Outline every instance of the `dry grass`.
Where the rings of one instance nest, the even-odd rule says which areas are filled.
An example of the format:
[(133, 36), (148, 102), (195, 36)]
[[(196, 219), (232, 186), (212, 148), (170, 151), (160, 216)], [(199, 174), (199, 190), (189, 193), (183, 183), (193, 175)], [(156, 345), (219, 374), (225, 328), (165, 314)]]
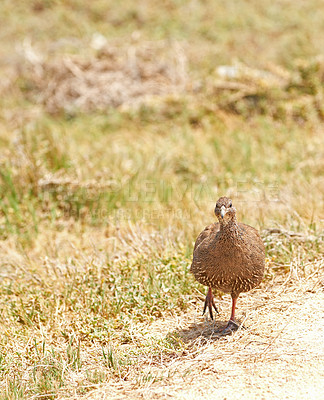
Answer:
[[(186, 61), (185, 55), (179, 44), (163, 42), (158, 43), (146, 42), (135, 43), (126, 46), (122, 42), (108, 43), (105, 37), (96, 35), (91, 43), (97, 50), (96, 54), (90, 57), (70, 56), (65, 55), (52, 60), (45, 54), (38, 53), (29, 43), (25, 43), (23, 55), (23, 79), (27, 82), (24, 84), (32, 89), (29, 95), (31, 99), (43, 104), (48, 112), (53, 113), (63, 110), (68, 113), (79, 111), (105, 110), (111, 107), (138, 105), (155, 97), (180, 94), (187, 84)], [(22, 64), (18, 67), (22, 70)]]
[[(117, 1), (97, 0), (86, 5), (80, 1), (22, 1), (18, 4), (4, 2), (2, 20), (0, 103), (0, 397), (4, 399), (69, 399), (250, 398), (320, 398), (323, 375), (322, 317), (323, 299), (324, 143), (323, 128), (323, 27), (319, 1), (277, 3), (269, 0), (225, 3), (169, 1), (156, 5), (146, 1), (135, 7), (132, 0), (124, 0), (122, 9)], [(230, 195), (237, 208), (239, 220), (259, 228), (267, 249), (267, 270), (260, 288), (240, 297), (237, 315), (246, 328), (228, 337), (220, 337), (217, 329), (225, 324), (229, 314), (229, 297), (217, 294), (221, 312), (215, 323), (200, 317), (205, 290), (189, 273), (194, 238), (214, 218), (212, 211), (217, 196)]]
[(26, 99), (43, 105), (48, 113), (55, 114), (62, 111), (68, 114), (83, 112), (103, 111), (118, 107), (125, 110), (143, 105), (152, 105), (170, 101), (181, 102), (183, 96), (199, 98), (199, 102), (210, 108), (210, 97), (218, 104), (215, 110), (223, 110), (248, 117), (259, 114), (270, 116), (275, 119), (293, 119), (299, 122), (306, 121), (319, 121), (323, 120), (322, 91), (324, 79), (324, 67), (323, 58), (319, 56), (306, 61), (298, 61), (288, 69), (274, 64), (264, 64), (264, 69), (254, 68), (237, 62), (232, 65), (219, 65), (207, 76), (188, 76), (188, 62), (189, 48), (185, 42), (170, 41), (140, 41), (136, 38), (126, 44), (117, 40), (109, 42), (104, 36), (96, 34), (89, 45), (89, 53), (85, 55), (70, 55), (39, 50), (28, 41), (24, 41), (20, 58), (16, 66), (16, 73), (3, 84), (3, 91), (9, 91), (18, 81)]
[[(139, 361), (138, 369), (119, 380), (92, 392), (87, 398), (103, 399), (110, 398), (158, 399), (167, 397), (178, 399), (204, 399), (208, 396), (216, 399), (257, 398), (264, 397), (268, 399), (285, 398), (289, 399), (302, 398), (320, 398), (324, 373), (323, 362), (324, 355), (321, 339), (324, 329), (324, 323), (322, 314), (323, 296), (322, 286), (316, 279), (295, 283), (290, 286), (284, 285), (270, 286), (241, 299), (240, 304), (246, 310), (242, 320), (248, 329), (238, 331), (233, 337), (222, 338), (216, 333), (218, 328), (224, 326), (229, 309), (228, 301), (224, 302), (227, 314), (220, 312), (221, 322), (202, 322), (202, 317), (197, 317), (197, 310), (153, 325), (146, 336), (151, 334), (154, 338), (174, 335), (181, 344), (181, 349), (169, 353), (161, 347), (159, 356), (154, 357), (150, 356)], [(133, 342), (141, 342), (141, 337), (134, 335)], [(170, 331), (170, 326), (175, 324), (175, 329)], [(323, 268), (323, 264), (318, 264), (319, 268)]]
[[(230, 337), (221, 337), (217, 330), (225, 325), (229, 314), (230, 300), (228, 296), (219, 297), (220, 314), (215, 322), (205, 321), (201, 314), (203, 294), (188, 272), (190, 261), (175, 239), (174, 232), (148, 232), (137, 226), (131, 226), (106, 238), (103, 232), (88, 231), (77, 238), (66, 232), (52, 232), (51, 237), (40, 237), (39, 245), (24, 255), (13, 248), (3, 249), (2, 280), (1, 308), (2, 320), (2, 362), (4, 378), (0, 387), (7, 396), (38, 398), (40, 394), (57, 398), (159, 398), (167, 394), (173, 398), (205, 398), (205, 389), (218, 398), (236, 398), (243, 389), (252, 398), (262, 395), (275, 399), (278, 384), (283, 395), (293, 398), (310, 390), (310, 385), (285, 383), (278, 371), (282, 371), (289, 376), (297, 369), (296, 382), (307, 367), (315, 395), (322, 375), (320, 365), (323, 355), (320, 338), (323, 329), (321, 311), (323, 296), (323, 258), (317, 256), (317, 239), (323, 244), (322, 239), (277, 230), (265, 233), (265, 240), (282, 260), (286, 245), (293, 245), (292, 256), (288, 264), (277, 263), (276, 256), (267, 260), (266, 278), (259, 289), (241, 296), (238, 307), (238, 317), (247, 329), (241, 329)], [(303, 250), (310, 245), (310, 250), (306, 255)], [(315, 259), (307, 261), (313, 251)], [(235, 381), (235, 390), (230, 386)]]

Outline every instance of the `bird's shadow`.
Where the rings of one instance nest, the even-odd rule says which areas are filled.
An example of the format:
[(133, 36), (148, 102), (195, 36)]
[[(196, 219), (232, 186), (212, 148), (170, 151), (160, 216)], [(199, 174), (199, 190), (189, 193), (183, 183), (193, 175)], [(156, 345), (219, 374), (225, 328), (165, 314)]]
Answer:
[(206, 343), (211, 341), (215, 341), (223, 338), (234, 333), (239, 327), (238, 326), (229, 330), (225, 329), (229, 321), (215, 320), (206, 320), (199, 323), (192, 323), (189, 327), (175, 330), (170, 334), (174, 337), (178, 337), (185, 343), (189, 343), (194, 342), (200, 339), (201, 344)]

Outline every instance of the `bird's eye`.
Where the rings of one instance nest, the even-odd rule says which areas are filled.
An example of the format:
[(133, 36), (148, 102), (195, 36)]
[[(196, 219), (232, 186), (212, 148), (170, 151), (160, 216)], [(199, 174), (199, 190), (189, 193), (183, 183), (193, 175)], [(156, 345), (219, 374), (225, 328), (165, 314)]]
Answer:
[(230, 202), (229, 207), (232, 207), (232, 203), (231, 204)]

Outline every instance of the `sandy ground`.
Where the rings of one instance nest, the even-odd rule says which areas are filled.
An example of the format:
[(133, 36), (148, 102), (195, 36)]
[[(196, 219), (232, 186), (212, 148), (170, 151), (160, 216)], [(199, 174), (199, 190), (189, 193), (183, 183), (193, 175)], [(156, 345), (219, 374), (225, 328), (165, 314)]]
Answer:
[(201, 303), (188, 314), (157, 322), (150, 327), (149, 334), (162, 337), (171, 334), (181, 338), (186, 345), (186, 350), (166, 358), (162, 354), (160, 359), (145, 360), (140, 367), (143, 374), (154, 376), (155, 379), (140, 382), (132, 375), (125, 381), (102, 387), (89, 393), (85, 398), (92, 399), (238, 399), (322, 399), (324, 384), (324, 295), (322, 281), (316, 280), (291, 284), (287, 282), (254, 291), (249, 294), (243, 294), (238, 305), (238, 314), (246, 329), (240, 329), (231, 336), (221, 337), (216, 330), (225, 325), (230, 305), (228, 296), (218, 302), (221, 310), (216, 322), (209, 321), (201, 317)]

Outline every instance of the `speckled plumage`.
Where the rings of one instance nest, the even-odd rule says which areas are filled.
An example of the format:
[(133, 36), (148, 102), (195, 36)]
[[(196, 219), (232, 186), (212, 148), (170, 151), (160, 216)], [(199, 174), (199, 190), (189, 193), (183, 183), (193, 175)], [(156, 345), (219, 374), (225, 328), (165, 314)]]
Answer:
[[(190, 269), (198, 282), (211, 288), (216, 288), (226, 293), (230, 293), (232, 298), (236, 300), (240, 293), (249, 291), (260, 283), (264, 274), (265, 254), (264, 244), (257, 230), (250, 226), (242, 223), (238, 223), (236, 219), (236, 210), (232, 205), (232, 201), (226, 197), (222, 197), (216, 202), (215, 213), (220, 223), (214, 223), (208, 226), (201, 232), (196, 241), (193, 254), (193, 261)], [(235, 304), (234, 308), (231, 319), (234, 320), (234, 316)]]

